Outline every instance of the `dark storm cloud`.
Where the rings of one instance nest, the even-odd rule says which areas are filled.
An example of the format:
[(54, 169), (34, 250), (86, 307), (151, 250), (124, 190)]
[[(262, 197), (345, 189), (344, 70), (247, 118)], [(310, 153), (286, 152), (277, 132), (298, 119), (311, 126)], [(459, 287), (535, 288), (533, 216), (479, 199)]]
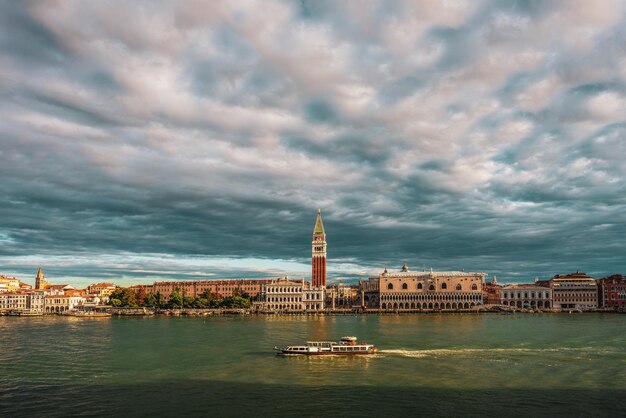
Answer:
[(127, 282), (214, 277), (269, 277), (283, 274), (306, 275), (315, 210), (321, 206), (329, 239), (329, 266), (334, 279), (355, 280), (387, 265), (394, 269), (406, 261), (413, 268), (480, 270), (497, 274), (501, 280), (521, 280), (579, 269), (598, 275), (624, 271), (623, 242), (625, 219), (626, 69), (623, 59), (626, 41), (624, 3), (516, 2), (254, 2), (246, 3), (108, 2), (1, 2), (0, 33), (0, 264), (7, 273), (30, 275), (42, 263), (50, 276), (77, 282), (100, 279)]
[(0, 47), (14, 59), (22, 65), (51, 65), (55, 66), (60, 65), (67, 59), (71, 59), (69, 50), (58, 40), (53, 31), (30, 14), (28, 10), (28, 2), (15, 2), (7, 0), (1, 3), (3, 13), (0, 18), (3, 29), (0, 39)]

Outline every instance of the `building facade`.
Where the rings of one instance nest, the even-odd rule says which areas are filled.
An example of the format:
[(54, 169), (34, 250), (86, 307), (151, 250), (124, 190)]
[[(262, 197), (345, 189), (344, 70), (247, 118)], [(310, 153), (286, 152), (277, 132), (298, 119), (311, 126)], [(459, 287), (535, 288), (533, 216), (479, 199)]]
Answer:
[[(380, 302), (380, 279), (377, 277), (373, 278), (366, 280), (359, 281), (359, 287), (360, 291), (363, 296), (363, 307), (368, 308), (379, 309), (381, 305)], [(387, 271), (385, 268), (385, 272)]]
[(29, 297), (28, 301), (27, 312), (34, 314), (43, 314), (45, 311), (45, 292), (42, 290), (33, 290), (28, 292)]
[[(390, 273), (386, 270), (376, 278), (372, 278), (361, 284), (367, 307), (377, 307), (383, 310), (455, 310), (472, 309), (483, 304), (482, 290), (485, 273), (456, 271), (444, 272), (410, 272), (406, 263), (399, 272)], [(379, 295), (378, 299), (371, 293), (374, 288), (378, 288)]]
[(49, 295), (45, 296), (45, 313), (61, 313), (81, 308), (84, 303), (85, 298), (81, 296), (73, 294), (64, 294), (60, 295)]
[(324, 308), (324, 287), (318, 286), (314, 286), (310, 283), (303, 280), (299, 281), (295, 281), (285, 278), (272, 281), (263, 285), (262, 295), (259, 301), (254, 304), (254, 309), (265, 311), (311, 312), (322, 311)]
[(86, 290), (89, 295), (97, 296), (102, 300), (108, 300), (109, 296), (116, 290), (116, 286), (112, 283), (104, 282), (106, 283), (99, 283), (93, 284), (88, 286)]
[(326, 308), (337, 309), (346, 309), (356, 307), (360, 307), (362, 304), (361, 292), (358, 286), (351, 286), (341, 283), (337, 284), (333, 284), (326, 287), (325, 298), (325, 304)]
[(19, 311), (21, 312), (26, 310), (28, 303), (29, 295), (25, 293), (11, 292), (6, 292), (1, 294), (0, 295), (0, 310), (5, 311)]
[(9, 292), (0, 294), (0, 311), (10, 311), (22, 313), (39, 314), (44, 312), (44, 291), (19, 291), (17, 292)]
[(552, 306), (552, 289), (547, 287), (540, 286), (533, 284), (516, 284), (503, 287), (501, 293), (501, 304), (507, 306), (530, 309), (550, 309)]
[(20, 282), (17, 278), (13, 277), (0, 276), (0, 293), (11, 292), (15, 292), (19, 290), (20, 288)]
[(619, 275), (614, 275), (598, 280), (598, 288), (599, 306), (604, 307), (618, 309), (622, 309), (626, 308), (626, 277)]
[(501, 302), (502, 286), (498, 284), (496, 276), (494, 276), (491, 282), (487, 282), (483, 283), (483, 303), (486, 305), (499, 305)]
[(553, 306), (556, 309), (575, 309), (584, 310), (593, 309), (598, 307), (598, 287), (596, 282), (592, 277), (588, 276), (583, 272), (576, 272), (563, 276), (557, 275), (547, 281), (538, 281), (537, 284), (548, 287), (552, 290)]
[(234, 293), (239, 292), (248, 294), (252, 300), (258, 299), (261, 293), (263, 285), (272, 281), (272, 279), (235, 279), (231, 280), (212, 280), (190, 281), (155, 282), (153, 285), (139, 285), (130, 287), (137, 292), (141, 286), (147, 293), (160, 294), (166, 302), (175, 289), (188, 297), (199, 297), (207, 291), (217, 295), (221, 298), (226, 297), (232, 297)]
[(315, 287), (325, 287), (327, 274), (326, 273), (327, 247), (326, 236), (323, 225), (320, 208), (318, 210), (317, 217), (313, 233), (312, 246), (312, 279), (311, 284)]

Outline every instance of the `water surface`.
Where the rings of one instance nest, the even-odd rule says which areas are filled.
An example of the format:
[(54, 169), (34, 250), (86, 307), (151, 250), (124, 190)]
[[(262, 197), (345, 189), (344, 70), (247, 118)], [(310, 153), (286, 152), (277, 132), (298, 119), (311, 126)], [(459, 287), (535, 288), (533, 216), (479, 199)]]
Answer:
[[(395, 416), (404, 415), (443, 416), (511, 415), (570, 416), (626, 416), (626, 316), (604, 314), (430, 315), (294, 317), (132, 318), (0, 317), (0, 416), (179, 416), (345, 416)], [(381, 348), (380, 355), (364, 357), (282, 357), (273, 355), (272, 347), (317, 339), (337, 339), (345, 335), (354, 335)]]

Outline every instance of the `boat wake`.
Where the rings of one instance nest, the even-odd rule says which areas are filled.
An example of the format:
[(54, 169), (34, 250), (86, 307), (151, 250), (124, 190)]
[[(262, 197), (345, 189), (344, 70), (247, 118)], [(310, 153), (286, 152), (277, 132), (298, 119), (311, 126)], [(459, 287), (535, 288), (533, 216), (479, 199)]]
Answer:
[(501, 355), (509, 356), (522, 355), (531, 355), (536, 354), (541, 355), (547, 353), (559, 353), (584, 354), (597, 353), (597, 350), (592, 347), (580, 347), (578, 348), (470, 348), (448, 349), (432, 349), (420, 350), (398, 349), (385, 349), (379, 350), (379, 354), (414, 358), (456, 356), (471, 356), (493, 357)]

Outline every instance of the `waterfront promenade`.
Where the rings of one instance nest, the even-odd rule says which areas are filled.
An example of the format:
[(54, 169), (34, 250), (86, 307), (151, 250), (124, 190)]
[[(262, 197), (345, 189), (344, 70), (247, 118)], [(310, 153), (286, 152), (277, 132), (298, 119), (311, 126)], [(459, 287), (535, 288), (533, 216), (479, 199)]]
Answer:
[[(231, 315), (276, 316), (322, 316), (345, 315), (382, 315), (386, 316), (401, 315), (453, 315), (500, 314), (556, 314), (560, 313), (569, 314), (616, 313), (626, 313), (625, 311), (603, 308), (583, 311), (577, 310), (560, 310), (556, 309), (542, 310), (522, 309), (501, 305), (484, 305), (473, 309), (461, 310), (427, 310), (405, 309), (392, 311), (388, 310), (355, 308), (343, 309), (326, 309), (318, 311), (285, 310), (281, 311), (262, 311), (250, 309), (197, 309), (191, 308), (171, 309), (149, 308), (144, 307), (132, 308), (128, 307), (122, 308), (103, 306), (96, 307), (93, 311), (109, 313), (116, 316), (151, 316), (158, 315), (167, 316), (200, 317)], [(56, 317), (65, 315), (51, 313), (42, 316)], [(4, 311), (0, 316), (7, 315)]]

